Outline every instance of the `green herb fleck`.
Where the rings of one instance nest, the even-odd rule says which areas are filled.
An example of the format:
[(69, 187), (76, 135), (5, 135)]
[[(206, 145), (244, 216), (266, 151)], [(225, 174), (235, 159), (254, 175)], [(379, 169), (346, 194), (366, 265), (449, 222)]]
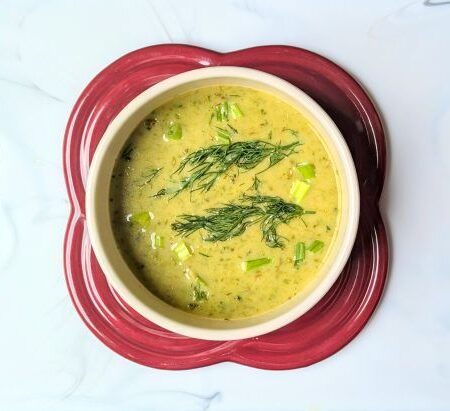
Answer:
[(152, 197), (159, 197), (167, 195), (169, 190), (167, 189), (162, 189), (158, 191), (158, 192), (151, 196)]
[(208, 300), (209, 296), (209, 291), (204, 280), (199, 276), (197, 274), (195, 281), (193, 285), (193, 298), (195, 302), (202, 302)]
[(253, 190), (258, 191), (261, 185), (262, 184), (260, 179), (255, 175), (253, 179), (253, 183), (251, 187)]
[(151, 130), (156, 123), (156, 119), (154, 118), (146, 118), (143, 123), (144, 127), (148, 130)]
[(232, 126), (228, 123), (227, 124), (227, 125), (231, 131), (235, 134), (238, 134), (238, 130)]
[(128, 144), (123, 150), (121, 154), (121, 158), (127, 161), (131, 161), (132, 159), (131, 153), (132, 154), (134, 150), (134, 148), (132, 144)]

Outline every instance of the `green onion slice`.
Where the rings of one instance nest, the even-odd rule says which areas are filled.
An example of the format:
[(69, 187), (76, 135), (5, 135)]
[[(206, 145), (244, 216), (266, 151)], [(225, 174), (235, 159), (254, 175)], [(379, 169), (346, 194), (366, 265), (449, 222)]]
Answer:
[(166, 136), (167, 139), (172, 140), (180, 140), (182, 137), (182, 128), (180, 124), (178, 123), (171, 123), (165, 136)]
[(230, 103), (227, 101), (218, 104), (214, 107), (212, 115), (210, 120), (215, 117), (216, 120), (220, 122), (227, 121), (231, 118), (233, 119), (237, 119), (243, 116), (242, 111), (236, 103)]
[(143, 227), (144, 227), (148, 226), (153, 218), (154, 217), (152, 213), (148, 211), (144, 211), (142, 212), (126, 214), (126, 221), (133, 224), (137, 224)]
[(184, 241), (180, 241), (180, 242), (173, 245), (172, 249), (176, 254), (180, 262), (183, 262), (190, 258), (193, 254), (192, 250), (191, 249)]
[(294, 265), (295, 267), (299, 267), (304, 260), (305, 258), (306, 247), (304, 242), (299, 242), (295, 245), (294, 252)]
[(230, 144), (231, 142), (231, 133), (226, 130), (222, 128), (218, 127), (216, 127), (217, 132), (215, 137), (217, 141), (223, 144)]
[(303, 162), (296, 165), (296, 167), (297, 171), (306, 179), (310, 179), (314, 178), (316, 174), (315, 171), (315, 166), (312, 164), (307, 162)]
[(316, 253), (321, 250), (324, 246), (324, 242), (319, 240), (315, 240), (307, 247), (308, 251), (310, 251), (314, 253)]
[(290, 197), (298, 204), (302, 201), (310, 189), (310, 184), (304, 181), (297, 180), (295, 181), (294, 181), (290, 190)]
[(164, 237), (160, 236), (155, 232), (152, 232), (150, 236), (151, 241), (151, 245), (152, 249), (164, 248), (165, 242)]
[(256, 269), (269, 264), (273, 261), (271, 260), (273, 259), (267, 257), (256, 259), (245, 261), (244, 260), (241, 264), (241, 269), (246, 272)]
[(230, 111), (232, 119), (237, 119), (243, 116), (243, 114), (241, 110), (237, 104), (235, 103), (231, 103), (229, 106)]

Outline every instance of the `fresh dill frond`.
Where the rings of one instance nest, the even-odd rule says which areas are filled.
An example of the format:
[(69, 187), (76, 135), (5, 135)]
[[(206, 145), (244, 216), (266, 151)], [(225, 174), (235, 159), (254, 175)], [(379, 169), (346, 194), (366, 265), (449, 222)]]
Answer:
[(282, 131), (284, 132), (288, 132), (292, 135), (297, 138), (299, 137), (299, 133), (298, 130), (292, 129), (291, 128), (283, 127)]
[[(173, 174), (178, 174), (183, 172), (187, 167), (189, 174), (181, 179), (177, 188), (171, 191), (173, 198), (184, 190), (208, 192), (216, 182), (219, 177), (225, 174), (233, 167), (247, 171), (256, 167), (265, 160), (268, 159), (268, 165), (262, 172), (272, 167), (288, 156), (296, 152), (295, 149), (301, 142), (294, 142), (284, 145), (278, 144), (274, 144), (260, 140), (255, 140), (251, 141), (241, 141), (228, 144), (218, 144), (203, 148), (191, 153), (184, 158)], [(169, 194), (167, 189), (165, 193), (162, 189), (159, 195)]]
[(207, 209), (205, 215), (181, 215), (171, 226), (174, 231), (183, 236), (189, 236), (199, 230), (203, 230), (206, 234), (203, 240), (211, 242), (225, 241), (243, 234), (248, 227), (259, 224), (262, 235), (262, 239), (270, 248), (283, 247), (283, 238), (278, 234), (277, 229), (280, 224), (288, 224), (293, 218), (300, 218), (307, 214), (314, 214), (314, 211), (306, 211), (300, 206), (296, 204), (285, 202), (281, 197), (258, 195), (247, 195), (243, 194), (238, 202), (230, 202), (220, 207)]
[(158, 192), (151, 196), (152, 197), (159, 197), (164, 196), (168, 194), (168, 190), (166, 189), (162, 189), (158, 191)]
[(150, 183), (160, 172), (163, 168), (150, 168), (145, 170), (141, 173), (141, 177), (138, 179), (136, 181), (137, 186), (141, 188), (146, 185)]

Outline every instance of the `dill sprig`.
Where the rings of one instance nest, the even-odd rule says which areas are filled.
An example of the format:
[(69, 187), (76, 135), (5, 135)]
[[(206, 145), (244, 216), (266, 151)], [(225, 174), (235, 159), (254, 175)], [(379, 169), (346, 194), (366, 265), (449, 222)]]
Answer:
[(298, 138), (299, 134), (298, 130), (293, 129), (285, 127), (283, 127), (282, 132), (286, 132), (286, 131), (288, 132), (295, 137)]
[(210, 242), (224, 241), (243, 234), (247, 228), (258, 223), (262, 233), (262, 239), (270, 248), (283, 247), (283, 239), (277, 232), (277, 227), (281, 224), (288, 224), (293, 218), (301, 218), (307, 214), (314, 214), (314, 211), (306, 211), (300, 206), (296, 204), (285, 202), (281, 197), (258, 195), (247, 195), (243, 194), (238, 202), (230, 202), (220, 207), (207, 209), (205, 215), (180, 215), (178, 220), (171, 225), (172, 229), (182, 236), (188, 236), (201, 229), (207, 234), (203, 239)]
[(249, 170), (254, 168), (266, 159), (269, 159), (269, 164), (262, 172), (272, 167), (288, 156), (296, 152), (295, 149), (301, 142), (295, 142), (284, 145), (271, 143), (259, 140), (252, 141), (243, 141), (227, 144), (218, 144), (203, 148), (191, 153), (184, 158), (173, 174), (182, 173), (187, 167), (190, 174), (181, 179), (177, 188), (173, 190), (162, 189), (157, 194), (158, 196), (170, 193), (174, 197), (184, 190), (208, 192), (216, 182), (218, 178), (226, 173), (234, 166), (242, 170)]
[(141, 188), (146, 185), (150, 183), (160, 172), (163, 168), (150, 168), (145, 170), (141, 173), (141, 177), (138, 179), (136, 181), (137, 186)]

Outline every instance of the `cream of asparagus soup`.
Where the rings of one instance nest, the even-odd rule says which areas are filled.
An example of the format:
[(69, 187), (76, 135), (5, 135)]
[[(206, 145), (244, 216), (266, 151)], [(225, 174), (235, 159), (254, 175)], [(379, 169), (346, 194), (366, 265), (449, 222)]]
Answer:
[(339, 218), (339, 196), (336, 170), (319, 134), (303, 114), (287, 103), (270, 94), (240, 86), (212, 86), (194, 90), (177, 97), (153, 111), (139, 125), (129, 138), (116, 162), (111, 181), (110, 198), (111, 221), (118, 248), (131, 269), (143, 284), (155, 295), (174, 307), (202, 316), (224, 319), (234, 319), (258, 315), (281, 305), (306, 288), (315, 278), (333, 240)]

